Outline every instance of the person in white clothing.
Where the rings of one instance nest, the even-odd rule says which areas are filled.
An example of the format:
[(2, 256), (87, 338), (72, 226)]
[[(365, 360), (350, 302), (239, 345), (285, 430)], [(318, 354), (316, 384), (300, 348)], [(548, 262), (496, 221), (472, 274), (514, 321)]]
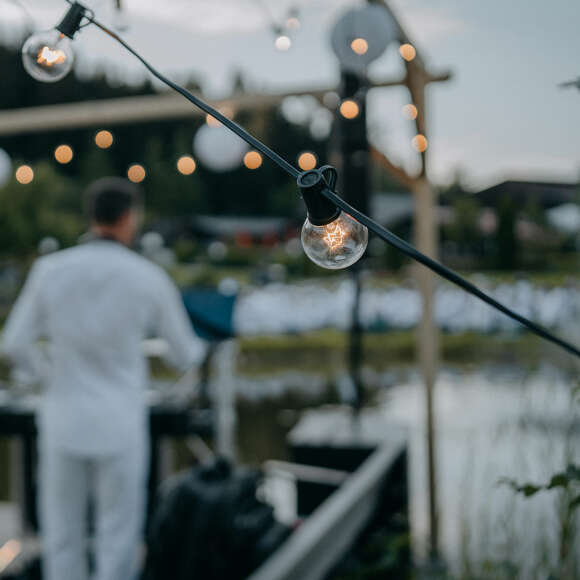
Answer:
[[(38, 416), (40, 471), (39, 500), (44, 580), (87, 580), (87, 506), (90, 496), (95, 500), (95, 580), (129, 580), (134, 577), (144, 521), (148, 464), (148, 417), (145, 398), (149, 370), (142, 346), (143, 339), (155, 335), (168, 341), (170, 362), (183, 371), (202, 360), (206, 346), (194, 335), (178, 290), (164, 270), (129, 249), (138, 230), (141, 207), (139, 188), (124, 179), (103, 178), (87, 189), (87, 207), (93, 239), (82, 245), (43, 257), (35, 261), (24, 287), (10, 315), (3, 334), (2, 349), (13, 362), (38, 376), (46, 386)], [(48, 351), (39, 347), (38, 340), (46, 339)]]

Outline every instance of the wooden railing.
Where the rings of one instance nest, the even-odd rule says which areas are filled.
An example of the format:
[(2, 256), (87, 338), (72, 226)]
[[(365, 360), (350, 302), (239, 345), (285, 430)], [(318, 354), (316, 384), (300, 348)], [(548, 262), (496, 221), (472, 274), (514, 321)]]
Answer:
[(406, 438), (402, 435), (395, 439), (390, 439), (381, 444), (364, 462), (292, 535), (263, 565), (250, 576), (247, 580), (322, 580), (339, 563), (371, 520), (385, 491), (384, 487), (392, 469), (406, 451)]

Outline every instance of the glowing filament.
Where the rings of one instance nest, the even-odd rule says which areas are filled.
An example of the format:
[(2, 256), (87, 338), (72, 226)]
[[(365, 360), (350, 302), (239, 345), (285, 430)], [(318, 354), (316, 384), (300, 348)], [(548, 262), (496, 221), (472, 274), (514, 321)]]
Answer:
[(330, 249), (337, 249), (343, 246), (344, 239), (346, 234), (339, 224), (332, 222), (325, 227), (325, 240)]
[(44, 46), (38, 54), (37, 63), (48, 66), (52, 66), (56, 64), (61, 64), (66, 61), (66, 57), (65, 53), (61, 50), (51, 50), (48, 46)]

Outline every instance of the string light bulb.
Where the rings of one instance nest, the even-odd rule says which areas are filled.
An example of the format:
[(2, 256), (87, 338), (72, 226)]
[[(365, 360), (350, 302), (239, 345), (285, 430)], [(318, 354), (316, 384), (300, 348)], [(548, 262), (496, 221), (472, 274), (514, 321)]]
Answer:
[(405, 43), (400, 46), (399, 51), (400, 54), (403, 59), (409, 62), (413, 60), (416, 56), (416, 50), (414, 46), (408, 43)]
[(57, 82), (66, 76), (72, 68), (74, 61), (74, 53), (71, 46), (70, 39), (63, 34), (56, 30), (35, 33), (27, 39), (22, 49), (22, 59), (25, 70), (35, 79), (42, 82)]
[(254, 150), (253, 150), (246, 153), (243, 160), (244, 164), (247, 169), (254, 170), (258, 169), (263, 163), (263, 159), (260, 153)]
[(56, 161), (61, 164), (68, 164), (73, 158), (74, 154), (72, 148), (68, 145), (64, 144), (59, 146), (55, 149), (54, 156)]
[(316, 167), (317, 163), (317, 159), (314, 153), (310, 152), (304, 152), (299, 155), (298, 160), (298, 164), (300, 168), (304, 171), (312, 170)]
[(98, 147), (102, 149), (106, 149), (112, 146), (114, 138), (111, 132), (106, 130), (100, 130), (95, 136), (95, 142)]
[(358, 37), (353, 40), (350, 45), (353, 52), (358, 55), (361, 56), (367, 53), (369, 49), (369, 45), (367, 40), (361, 37)]
[(341, 115), (345, 118), (350, 120), (354, 119), (358, 116), (360, 112), (360, 108), (357, 102), (351, 99), (345, 99), (341, 104), (339, 109)]
[(317, 170), (306, 171), (299, 176), (298, 183), (308, 211), (307, 217), (301, 231), (301, 242), (307, 256), (316, 264), (327, 269), (341, 269), (349, 267), (360, 259), (365, 252), (368, 242), (368, 231), (366, 227), (338, 208), (321, 194), (322, 190), (327, 187), (334, 189), (336, 181), (336, 170), (329, 166), (324, 166)]
[(300, 28), (301, 24), (299, 18), (295, 16), (290, 16), (286, 21), (286, 27), (291, 30), (295, 30), (299, 28)]
[(274, 43), (275, 47), (278, 51), (284, 52), (289, 50), (292, 44), (290, 37), (282, 31), (282, 29), (277, 27), (275, 30), (276, 38)]
[(139, 164), (134, 164), (129, 167), (127, 173), (128, 179), (134, 183), (139, 183), (143, 181), (146, 176), (146, 172), (143, 166)]
[(299, 29), (301, 25), (299, 11), (297, 8), (293, 8), (288, 12), (288, 16), (286, 20), (286, 28), (293, 30)]
[(418, 110), (417, 108), (414, 104), (410, 103), (403, 106), (402, 111), (403, 116), (409, 120), (414, 120), (416, 119), (418, 115)]
[(26, 165), (21, 165), (23, 166), (18, 167), (15, 173), (15, 177), (17, 181), (21, 184), (26, 185), (32, 182), (34, 178), (34, 171), (30, 166)]
[(35, 79), (42, 82), (57, 82), (66, 76), (72, 69), (74, 62), (74, 54), (71, 44), (74, 35), (79, 29), (85, 14), (86, 9), (78, 3), (73, 3), (60, 23), (55, 29), (33, 33), (22, 46), (22, 59), (25, 70)]
[(190, 156), (183, 156), (178, 159), (177, 168), (180, 173), (184, 175), (190, 175), (194, 173), (196, 169), (196, 163), (194, 159)]
[(423, 135), (422, 134), (418, 134), (413, 137), (412, 142), (413, 147), (419, 152), (422, 153), (426, 151), (428, 146), (428, 142), (427, 138)]

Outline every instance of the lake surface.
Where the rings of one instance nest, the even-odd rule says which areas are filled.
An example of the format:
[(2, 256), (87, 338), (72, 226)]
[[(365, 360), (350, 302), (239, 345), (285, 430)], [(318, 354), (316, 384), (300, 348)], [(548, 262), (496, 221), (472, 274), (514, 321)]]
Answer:
[[(562, 492), (544, 491), (529, 499), (515, 494), (508, 486), (498, 484), (502, 478), (512, 478), (520, 482), (546, 483), (555, 472), (564, 470), (569, 463), (580, 463), (580, 403), (572, 394), (578, 378), (574, 367), (546, 362), (529, 362), (524, 364), (497, 365), (490, 361), (482, 361), (476, 365), (442, 366), (435, 391), (437, 478), (442, 555), (453, 573), (460, 576), (536, 578), (545, 578), (557, 568), (561, 525)], [(295, 369), (286, 369), (265, 377), (237, 377), (237, 390), (240, 398), (238, 447), (243, 460), (256, 463), (267, 458), (285, 458), (287, 453), (284, 442), (287, 432), (298, 421), (301, 409), (335, 399), (345, 378), (338, 375), (303, 373)], [(410, 505), (414, 553), (419, 560), (425, 555), (429, 530), (425, 416), (425, 394), (420, 375), (413, 366), (393, 366), (387, 372), (366, 368), (367, 401), (363, 412), (384, 417), (385, 425), (402, 424), (408, 427), (410, 436)], [(576, 527), (580, 530), (580, 510), (576, 517)], [(576, 567), (580, 574), (580, 563), (577, 556)], [(580, 535), (574, 541), (580, 546)]]
[[(557, 491), (542, 492), (529, 499), (518, 496), (507, 486), (498, 484), (501, 478), (512, 478), (520, 482), (546, 482), (554, 472), (564, 470), (568, 463), (580, 463), (580, 405), (573, 395), (573, 389), (578, 383), (578, 372), (568, 358), (495, 364), (492, 359), (470, 364), (442, 365), (435, 390), (437, 477), (442, 555), (455, 576), (471, 577), (545, 579), (558, 565), (562, 494)], [(310, 364), (304, 370), (294, 363), (260, 374), (245, 373), (241, 363), (233, 378), (237, 399), (238, 426), (236, 436), (239, 459), (245, 463), (258, 464), (267, 459), (288, 459), (285, 436), (299, 420), (301, 411), (330, 404), (337, 405), (351, 395), (351, 385), (344, 369), (321, 360), (318, 373)], [(410, 510), (414, 553), (419, 561), (425, 554), (429, 529), (424, 386), (415, 366), (392, 361), (377, 368), (366, 366), (363, 373), (366, 386), (364, 413), (380, 414), (386, 425), (403, 424), (409, 429)], [(0, 450), (0, 472), (6, 480), (9, 470), (6, 454)], [(502, 575), (484, 570), (517, 570), (519, 575)], [(580, 529), (577, 509), (576, 526)], [(574, 539), (580, 546), (580, 535)]]

